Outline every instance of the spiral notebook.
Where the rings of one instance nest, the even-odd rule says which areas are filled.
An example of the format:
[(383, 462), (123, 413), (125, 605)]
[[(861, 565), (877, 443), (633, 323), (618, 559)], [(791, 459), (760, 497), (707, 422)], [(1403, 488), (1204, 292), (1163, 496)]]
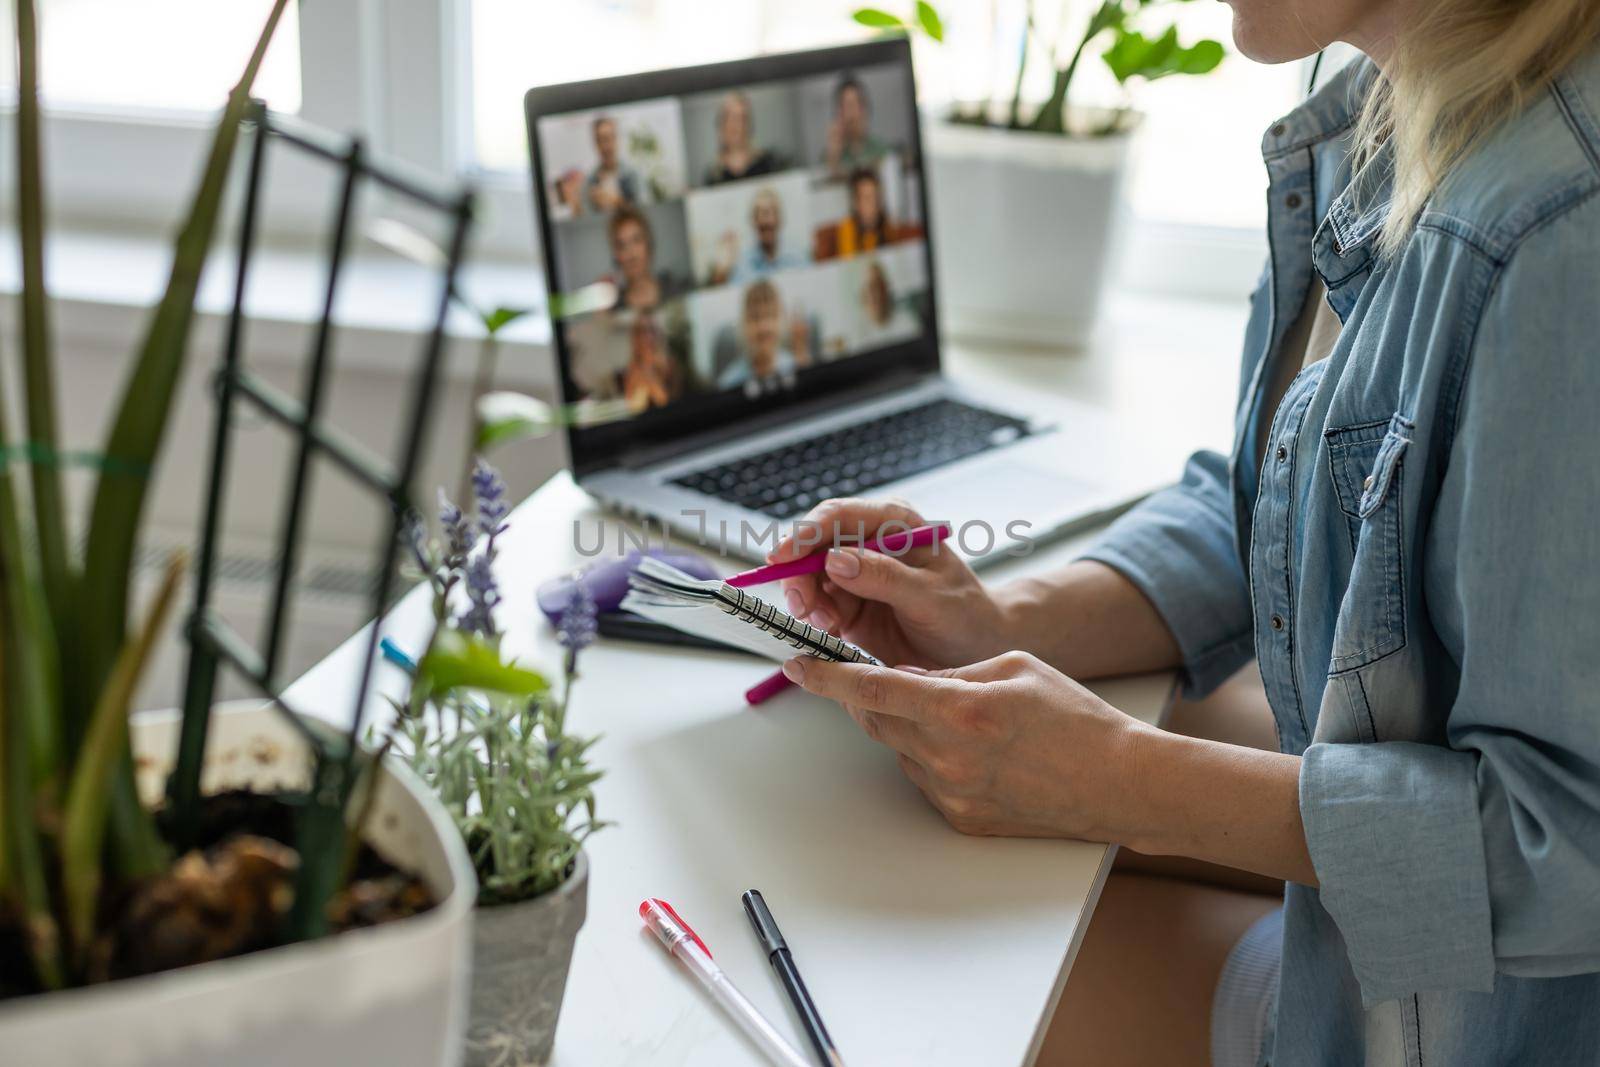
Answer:
[(879, 660), (854, 645), (805, 622), (750, 593), (717, 580), (699, 580), (659, 560), (645, 556), (629, 577), (630, 589), (620, 604), (622, 609), (689, 634), (714, 639), (781, 662), (800, 654), (835, 661), (880, 664)]

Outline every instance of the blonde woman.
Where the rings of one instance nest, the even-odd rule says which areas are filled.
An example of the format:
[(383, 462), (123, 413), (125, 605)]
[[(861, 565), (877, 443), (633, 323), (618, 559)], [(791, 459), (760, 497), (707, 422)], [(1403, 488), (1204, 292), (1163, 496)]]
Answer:
[[(1600, 1064), (1600, 448), (1593, 430), (1600, 407), (1600, 2), (1579, 0), (1230, 0), (1239, 50), (1264, 62), (1290, 61), (1341, 40), (1367, 55), (1265, 133), (1271, 257), (1247, 329), (1233, 456), (1196, 455), (1179, 483), (1117, 522), (1090, 555), (1055, 574), (989, 590), (950, 552), (891, 556), (831, 548), (824, 575), (788, 582), (789, 606), (907, 670), (793, 660), (785, 670), (808, 689), (837, 699), (960, 831), (1082, 838), (1191, 861), (1160, 876), (1114, 873), (1072, 974), (1041, 1060), (1105, 1064)], [(1256, 657), (1279, 752), (1143, 728), (1073, 679), (1178, 667), (1191, 694), (1214, 688)], [(896, 505), (834, 500), (812, 516), (828, 530), (919, 519)], [(1276, 902), (1235, 888), (1250, 881), (1284, 885)], [(779, 546), (778, 559), (808, 550), (811, 535)]]
[(781, 168), (781, 162), (771, 150), (756, 147), (753, 142), (753, 114), (749, 97), (740, 90), (726, 93), (719, 104), (716, 117), (718, 148), (715, 162), (706, 167), (704, 183), (710, 185), (770, 174)]

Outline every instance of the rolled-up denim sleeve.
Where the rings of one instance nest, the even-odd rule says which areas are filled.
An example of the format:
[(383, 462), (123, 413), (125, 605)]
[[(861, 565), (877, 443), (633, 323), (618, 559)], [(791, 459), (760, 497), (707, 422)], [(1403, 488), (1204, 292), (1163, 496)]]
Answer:
[(1197, 696), (1209, 692), (1243, 665), (1253, 653), (1249, 590), (1236, 547), (1235, 526), (1226, 459), (1217, 453), (1203, 450), (1190, 457), (1180, 483), (1155, 494), (1115, 522), (1084, 557), (1104, 563), (1121, 572), (1151, 601), (1174, 636), (1183, 656), (1183, 682), (1186, 695)]
[(1600, 971), (1600, 521), (1600, 470), (1593, 444), (1600, 383), (1595, 364), (1600, 325), (1592, 251), (1600, 236), (1600, 200), (1592, 198), (1570, 218), (1527, 239), (1498, 278), (1481, 320), (1456, 416), (1456, 430), (1423, 547), (1421, 574), (1430, 625), (1459, 673), (1440, 743), (1313, 744), (1305, 753), (1300, 782), (1302, 821), (1325, 907), (1337, 922), (1367, 1004), (1423, 990), (1489, 991), (1496, 975), (1552, 977)]

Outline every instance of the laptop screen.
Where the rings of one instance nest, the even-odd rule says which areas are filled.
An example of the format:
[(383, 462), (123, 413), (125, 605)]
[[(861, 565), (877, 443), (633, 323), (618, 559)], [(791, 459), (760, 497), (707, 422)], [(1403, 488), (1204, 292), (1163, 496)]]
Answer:
[(859, 387), (900, 369), (937, 367), (926, 217), (909, 49), (896, 41), (536, 90), (527, 97), (534, 167), (564, 397), (578, 405), (579, 426), (569, 432), (577, 473), (619, 461), (626, 454), (773, 413), (796, 403)]

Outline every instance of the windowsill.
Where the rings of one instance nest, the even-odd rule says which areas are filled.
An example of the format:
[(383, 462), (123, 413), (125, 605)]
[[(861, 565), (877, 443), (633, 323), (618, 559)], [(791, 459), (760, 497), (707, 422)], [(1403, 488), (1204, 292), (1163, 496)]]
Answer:
[[(57, 230), (47, 248), (47, 281), (55, 308), (58, 335), (64, 345), (133, 345), (163, 289), (171, 263), (171, 239), (165, 235)], [(347, 258), (333, 315), (337, 328), (333, 357), (337, 369), (379, 373), (408, 373), (421, 351), (416, 345), (430, 327), (439, 293), (437, 272), (392, 256), (360, 254)], [(246, 359), (282, 363), (305, 360), (325, 295), (325, 254), (316, 250), (262, 246), (254, 254), (246, 303), (249, 324)], [(550, 325), (544, 313), (543, 275), (533, 263), (491, 259), (465, 265), (458, 287), (481, 304), (537, 308), (501, 332), (500, 384), (548, 393), (553, 387)], [(222, 244), (214, 249), (197, 297), (199, 334), (218, 338), (233, 302), (236, 249)], [(452, 306), (446, 330), (453, 342), (443, 372), (448, 378), (467, 379), (473, 374), (473, 343), (483, 336), (481, 327), (470, 313)], [(15, 231), (0, 235), (0, 294), (13, 299), (21, 284)]]
[[(61, 343), (69, 347), (92, 345), (127, 351), (139, 336), (164, 286), (170, 263), (170, 240), (165, 234), (59, 229), (50, 239), (46, 269)], [(438, 299), (438, 278), (433, 270), (390, 255), (363, 252), (348, 259), (336, 305), (335, 368), (375, 374), (403, 374), (412, 368)], [(1266, 250), (1264, 236), (1253, 231), (1190, 226), (1135, 220), (1128, 232), (1113, 293), (1128, 299), (1184, 297), (1237, 305), (1251, 289)], [(262, 246), (252, 262), (246, 359), (298, 366), (308, 355), (325, 292), (324, 252), (306, 247)], [(553, 356), (541, 269), (528, 258), (480, 257), (464, 266), (460, 288), (480, 304), (535, 307), (534, 312), (503, 330), (498, 383), (550, 396), (554, 393)], [(218, 343), (233, 299), (235, 249), (224, 244), (214, 250), (198, 296), (197, 344)], [(468, 380), (474, 372), (474, 344), (483, 334), (472, 314), (452, 306), (446, 331), (454, 342), (442, 373), (449, 379)], [(8, 305), (20, 285), (15, 231), (0, 234), (0, 292)]]

